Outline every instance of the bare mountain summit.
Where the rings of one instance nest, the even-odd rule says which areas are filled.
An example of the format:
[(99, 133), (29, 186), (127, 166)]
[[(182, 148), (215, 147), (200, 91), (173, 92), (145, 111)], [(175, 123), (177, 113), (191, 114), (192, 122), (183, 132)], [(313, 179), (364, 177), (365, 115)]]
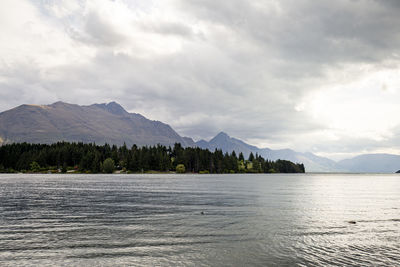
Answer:
[(10, 110), (0, 113), (0, 143), (22, 142), (39, 143), (53, 143), (59, 141), (79, 142), (104, 144), (105, 143), (121, 145), (125, 142), (129, 147), (133, 144), (142, 145), (153, 145), (157, 144), (172, 145), (175, 143), (180, 143), (187, 146), (193, 145), (193, 140), (189, 138), (183, 138), (178, 134), (168, 125), (158, 121), (152, 121), (139, 114), (129, 113), (117, 103), (113, 102), (106, 104), (95, 104), (87, 106), (82, 106), (60, 102), (49, 105), (22, 105)]

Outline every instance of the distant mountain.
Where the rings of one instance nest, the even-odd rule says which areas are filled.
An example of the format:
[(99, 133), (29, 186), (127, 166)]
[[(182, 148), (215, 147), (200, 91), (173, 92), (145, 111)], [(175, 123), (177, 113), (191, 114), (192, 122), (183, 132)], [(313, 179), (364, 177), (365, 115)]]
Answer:
[(336, 162), (326, 158), (317, 156), (311, 153), (301, 153), (288, 149), (278, 150), (274, 150), (267, 148), (263, 148), (261, 149), (255, 146), (250, 145), (238, 139), (230, 137), (229, 135), (223, 132), (221, 132), (209, 141), (201, 140), (195, 143), (198, 147), (205, 148), (212, 150), (216, 148), (221, 149), (222, 151), (231, 153), (233, 151), (238, 152), (236, 153), (242, 152), (246, 159), (252, 151), (253, 154), (257, 153), (265, 158), (272, 160), (282, 159), (304, 164), (307, 172), (326, 172), (337, 171), (341, 170), (336, 167)]
[(192, 138), (188, 137), (182, 137), (182, 138), (184, 142), (184, 144), (183, 145), (187, 147), (195, 147), (196, 145)]
[(289, 149), (274, 150), (267, 148), (260, 148), (247, 144), (239, 139), (233, 138), (222, 131), (209, 141), (201, 140), (195, 143), (198, 147), (205, 148), (212, 150), (216, 148), (221, 149), (222, 151), (231, 153), (233, 150), (237, 153), (242, 152), (246, 159), (252, 151), (253, 154), (257, 153), (267, 159), (273, 160), (282, 159), (292, 161), (292, 162), (303, 163), (307, 172), (349, 172), (372, 173), (394, 173), (400, 169), (400, 155), (384, 154), (367, 154), (336, 162), (327, 158), (318, 156), (309, 152), (305, 153), (297, 152), (293, 150)]
[(346, 159), (338, 162), (337, 167), (344, 169), (350, 172), (360, 172), (364, 173), (368, 172), (377, 173), (394, 173), (400, 169), (400, 155), (386, 154), (364, 154), (366, 155), (361, 155), (350, 159)]
[(249, 145), (240, 140), (235, 138), (231, 138), (230, 136), (223, 132), (221, 132), (218, 134), (213, 138), (209, 141), (201, 140), (197, 142), (196, 143), (197, 146), (206, 149), (213, 151), (217, 148), (218, 149), (220, 149), (225, 152), (230, 152), (234, 151), (237, 152), (241, 152), (245, 155), (246, 159), (250, 153), (251, 152), (258, 151), (258, 148), (254, 146)]
[(196, 146), (213, 151), (217, 148), (227, 152), (242, 152), (247, 159), (251, 151), (271, 160), (283, 159), (298, 163), (303, 163), (307, 172), (356, 172), (393, 173), (400, 170), (400, 155), (382, 154), (367, 154), (337, 162), (311, 153), (301, 153), (290, 149), (274, 150), (267, 148), (260, 148), (250, 145), (223, 132), (219, 133), (209, 141), (201, 140), (195, 143), (190, 137), (182, 137), (167, 124), (157, 121), (150, 120), (139, 114), (127, 112), (122, 106), (115, 102), (82, 106), (61, 102), (57, 102), (50, 105), (22, 105), (10, 110), (0, 113), (0, 145), (15, 142), (46, 143), (50, 144), (59, 141), (79, 142), (104, 144), (105, 143), (120, 145), (126, 143), (129, 147), (133, 144), (142, 145), (154, 145), (158, 144), (169, 145), (180, 143), (184, 146)]
[(309, 152), (303, 153), (288, 149), (277, 150), (273, 150), (266, 148), (263, 149), (261, 149), (261, 155), (266, 158), (273, 159), (271, 160), (283, 159), (295, 162), (300, 162), (304, 164), (307, 172), (339, 172), (344, 170), (336, 165), (336, 162), (330, 159), (323, 157), (321, 157)]
[(0, 143), (22, 142), (39, 143), (53, 143), (58, 141), (85, 142), (85, 143), (94, 142), (101, 144), (107, 143), (121, 145), (125, 142), (129, 147), (133, 144), (142, 145), (153, 145), (157, 144), (172, 145), (175, 143), (180, 143), (184, 146), (194, 146), (194, 141), (190, 138), (182, 137), (178, 134), (167, 124), (157, 121), (150, 120), (139, 114), (133, 113), (129, 113), (121, 106), (117, 103), (113, 102), (106, 104), (95, 104), (87, 106), (82, 106), (60, 102), (49, 105), (22, 105), (10, 110), (0, 113)]

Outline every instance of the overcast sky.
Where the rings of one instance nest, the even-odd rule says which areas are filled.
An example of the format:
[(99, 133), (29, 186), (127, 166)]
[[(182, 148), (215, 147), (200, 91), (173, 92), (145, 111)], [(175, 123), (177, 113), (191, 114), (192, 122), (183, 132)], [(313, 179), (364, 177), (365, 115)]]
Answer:
[(308, 151), (335, 159), (340, 159), (362, 153), (384, 152), (400, 154), (400, 1), (394, 0), (317, 0), (250, 1), (246, 0), (217, 1), (213, 0), (114, 0), (39, 0), (0, 0), (0, 112), (25, 103), (46, 104), (61, 101), (83, 105), (116, 101), (129, 111), (140, 113), (149, 118), (170, 124), (180, 135), (208, 139), (222, 131), (260, 147), (289, 148), (299, 151)]

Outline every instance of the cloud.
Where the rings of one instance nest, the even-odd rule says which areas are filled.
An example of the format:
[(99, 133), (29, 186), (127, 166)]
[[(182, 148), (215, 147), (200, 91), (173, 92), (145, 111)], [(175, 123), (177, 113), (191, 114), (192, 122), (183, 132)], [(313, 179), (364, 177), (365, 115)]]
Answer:
[(257, 145), (275, 148), (290, 148), (333, 156), (360, 153), (364, 151), (389, 151), (391, 146), (400, 150), (396, 128), (400, 123), (396, 115), (400, 111), (395, 100), (399, 93), (400, 20), (397, 1), (366, 0), (313, 1), (309, 0), (255, 1), (234, 0), (229, 2), (205, 0), (125, 1), (121, 0), (47, 1), (22, 1), (2, 1), (0, 12), (0, 109), (5, 110), (24, 103), (45, 104), (59, 100), (81, 104), (98, 102), (117, 101), (127, 109), (170, 124), (181, 134), (199, 139), (211, 137), (221, 130)]
[(175, 35), (184, 37), (188, 38), (192, 36), (193, 32), (191, 28), (181, 23), (172, 22), (164, 21), (160, 21), (162, 22), (152, 23), (143, 23), (141, 26), (143, 31), (150, 32), (152, 32), (160, 34), (171, 35)]

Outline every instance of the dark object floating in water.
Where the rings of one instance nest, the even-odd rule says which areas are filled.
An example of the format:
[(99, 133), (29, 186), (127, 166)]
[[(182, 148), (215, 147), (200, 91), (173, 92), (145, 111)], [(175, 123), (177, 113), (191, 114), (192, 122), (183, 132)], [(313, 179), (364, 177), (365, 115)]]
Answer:
[(202, 215), (206, 214), (202, 211), (201, 214)]
[(349, 224), (356, 224), (356, 221), (348, 221)]

